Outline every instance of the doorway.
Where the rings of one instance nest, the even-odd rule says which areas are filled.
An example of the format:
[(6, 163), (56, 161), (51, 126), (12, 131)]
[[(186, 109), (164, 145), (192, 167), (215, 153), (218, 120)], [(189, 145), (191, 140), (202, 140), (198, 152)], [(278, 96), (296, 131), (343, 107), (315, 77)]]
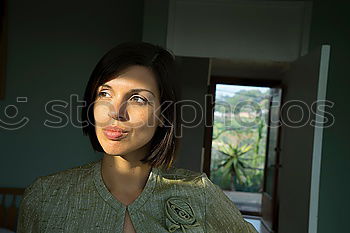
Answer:
[(213, 125), (213, 134), (212, 138), (210, 178), (213, 182), (221, 187), (225, 193), (236, 205), (241, 212), (252, 215), (261, 216), (261, 203), (264, 179), (264, 168), (266, 155), (267, 133), (267, 121), (269, 113), (269, 106), (270, 88), (266, 87), (235, 85), (233, 84), (216, 84), (215, 89), (215, 101)]
[(275, 118), (279, 119), (279, 108), (282, 97), (282, 86), (279, 80), (258, 80), (229, 77), (211, 76), (208, 94), (212, 101), (208, 101), (208, 124), (206, 128), (204, 170), (209, 175), (212, 182), (219, 186), (228, 197), (232, 200), (243, 215), (254, 217), (259, 221), (263, 217), (269, 219), (277, 217), (278, 199), (277, 187), (279, 156), (278, 150), (279, 144), (279, 127), (269, 127), (277, 123)]

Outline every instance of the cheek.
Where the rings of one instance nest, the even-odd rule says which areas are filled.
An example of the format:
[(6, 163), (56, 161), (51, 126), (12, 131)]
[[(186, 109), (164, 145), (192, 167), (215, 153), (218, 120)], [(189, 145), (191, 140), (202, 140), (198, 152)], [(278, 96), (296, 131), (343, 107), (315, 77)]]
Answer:
[(156, 127), (151, 127), (146, 125), (148, 124), (143, 124), (145, 125), (140, 126), (137, 128), (133, 129), (133, 134), (131, 138), (130, 136), (131, 142), (132, 146), (137, 148), (145, 145), (151, 141), (155, 133), (156, 129)]
[(154, 115), (156, 114), (153, 106), (149, 106), (141, 109), (131, 108), (128, 111), (130, 119), (130, 123), (132, 126), (132, 128), (146, 130), (144, 129), (151, 128), (155, 128), (157, 127), (156, 122), (157, 117)]
[(109, 121), (111, 120), (108, 115), (109, 109), (108, 105), (101, 102), (102, 103), (96, 103), (94, 106), (93, 111), (95, 122), (95, 126), (100, 127), (106, 126), (111, 124), (113, 122)]

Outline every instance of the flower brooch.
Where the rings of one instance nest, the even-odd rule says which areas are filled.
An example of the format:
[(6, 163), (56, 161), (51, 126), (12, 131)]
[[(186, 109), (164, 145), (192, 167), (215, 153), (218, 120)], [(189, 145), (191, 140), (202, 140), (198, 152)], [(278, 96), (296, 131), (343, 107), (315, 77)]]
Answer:
[(169, 232), (173, 232), (181, 228), (182, 232), (186, 232), (185, 228), (186, 229), (198, 226), (200, 225), (197, 221), (194, 216), (194, 212), (192, 208), (187, 201), (183, 200), (182, 198), (176, 197), (171, 197), (166, 200), (165, 206), (166, 214), (166, 225), (168, 229)]

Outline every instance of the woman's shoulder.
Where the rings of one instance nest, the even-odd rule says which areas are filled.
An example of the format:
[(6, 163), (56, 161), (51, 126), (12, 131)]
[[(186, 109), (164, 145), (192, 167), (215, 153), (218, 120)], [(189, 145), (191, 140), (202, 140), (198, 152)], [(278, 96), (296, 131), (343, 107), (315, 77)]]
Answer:
[(44, 194), (50, 190), (54, 190), (58, 191), (58, 190), (66, 188), (73, 187), (80, 183), (86, 184), (86, 180), (91, 180), (91, 173), (94, 166), (98, 161), (93, 161), (95, 162), (90, 162), (82, 165), (76, 166), (63, 170), (55, 172), (50, 173), (47, 175), (37, 177), (27, 188), (28, 189), (40, 190)]
[(205, 182), (204, 180), (206, 176), (206, 173), (179, 167), (174, 167), (174, 166), (168, 169), (159, 169), (160, 173), (160, 183), (164, 185), (170, 185), (170, 186), (174, 185), (174, 184), (183, 186), (183, 188), (187, 187), (189, 188), (198, 187), (202, 188), (205, 187)]
[(164, 184), (179, 184), (185, 187), (194, 188), (200, 188), (201, 192), (206, 193), (209, 198), (218, 193), (224, 194), (220, 187), (216, 184), (212, 182), (205, 172), (194, 171), (189, 169), (177, 167), (172, 167), (167, 170), (165, 169), (160, 169), (161, 182), (164, 186)]
[(176, 179), (190, 179), (188, 180), (199, 178), (203, 176), (204, 172), (199, 172), (184, 168), (172, 166), (171, 168), (165, 169), (163, 168), (159, 169), (161, 176), (165, 178)]
[(93, 161), (85, 164), (76, 166), (55, 172), (49, 173), (49, 174), (45, 176), (40, 176), (44, 178), (56, 177), (60, 177), (75, 174), (73, 175), (82, 174), (88, 172), (93, 168), (95, 164), (99, 162), (100, 161)]
[(98, 161), (94, 161), (85, 164), (76, 166), (63, 170), (55, 172), (49, 173), (50, 174), (44, 176), (40, 176), (39, 178), (44, 181), (57, 180), (61, 180), (70, 179), (70, 178), (83, 176), (89, 174), (92, 170), (94, 166)]

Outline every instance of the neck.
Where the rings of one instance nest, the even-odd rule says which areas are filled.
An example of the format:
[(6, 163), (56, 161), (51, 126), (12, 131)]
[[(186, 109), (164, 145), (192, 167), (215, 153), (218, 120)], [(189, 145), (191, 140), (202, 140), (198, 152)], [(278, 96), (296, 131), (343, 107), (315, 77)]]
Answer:
[(124, 155), (114, 155), (104, 154), (102, 161), (101, 169), (102, 177), (107, 187), (110, 192), (126, 194), (140, 193), (143, 189), (146, 184), (152, 168), (149, 164), (144, 164), (139, 161), (146, 153), (135, 153)]

